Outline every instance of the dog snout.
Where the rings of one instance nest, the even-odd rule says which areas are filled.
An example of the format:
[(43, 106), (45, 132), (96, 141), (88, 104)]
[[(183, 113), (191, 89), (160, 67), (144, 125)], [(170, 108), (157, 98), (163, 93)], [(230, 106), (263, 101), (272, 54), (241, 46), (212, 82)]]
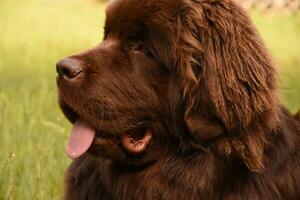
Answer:
[(60, 60), (56, 65), (56, 70), (59, 76), (61, 76), (68, 80), (72, 80), (77, 78), (79, 75), (83, 74), (83, 68), (84, 68), (80, 60), (73, 58), (67, 58)]

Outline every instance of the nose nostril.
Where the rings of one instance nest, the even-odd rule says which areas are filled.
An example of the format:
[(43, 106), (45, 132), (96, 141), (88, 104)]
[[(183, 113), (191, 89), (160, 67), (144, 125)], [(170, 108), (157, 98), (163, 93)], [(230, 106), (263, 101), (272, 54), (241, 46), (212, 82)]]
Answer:
[(68, 78), (72, 78), (72, 76), (70, 74), (68, 69), (64, 68), (62, 70), (62, 75), (67, 77)]
[(81, 74), (81, 70), (74, 71), (70, 70), (67, 68), (63, 68), (61, 74), (67, 78), (70, 79), (74, 78), (79, 75), (80, 72)]

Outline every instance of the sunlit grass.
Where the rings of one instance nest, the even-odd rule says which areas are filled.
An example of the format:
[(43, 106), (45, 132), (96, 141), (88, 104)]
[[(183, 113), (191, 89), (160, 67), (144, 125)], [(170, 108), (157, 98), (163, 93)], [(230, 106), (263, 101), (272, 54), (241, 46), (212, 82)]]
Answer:
[(64, 172), (68, 165), (69, 161), (65, 155), (65, 145), (70, 127), (60, 112), (56, 103), (55, 68), (56, 61), (69, 54), (97, 44), (102, 39), (103, 5), (84, 1), (45, 1), (33, 0), (16, 2), (7, 0), (0, 3), (0, 97), (0, 199), (24, 200), (39, 199), (59, 199), (62, 192)]
[[(103, 3), (97, 4), (95, 0), (0, 0), (0, 153), (0, 199), (22, 200), (41, 199), (59, 199), (62, 193), (64, 172), (70, 162), (64, 152), (70, 126), (59, 111), (56, 101), (55, 70), (55, 62), (65, 56), (97, 44), (101, 41), (104, 16)], [(300, 29), (300, 16), (263, 16), (258, 13), (253, 13), (255, 23), (265, 39), (268, 46), (272, 51), (282, 78), (281, 85), (284, 101), (290, 110), (295, 111), (300, 105), (300, 80)]]

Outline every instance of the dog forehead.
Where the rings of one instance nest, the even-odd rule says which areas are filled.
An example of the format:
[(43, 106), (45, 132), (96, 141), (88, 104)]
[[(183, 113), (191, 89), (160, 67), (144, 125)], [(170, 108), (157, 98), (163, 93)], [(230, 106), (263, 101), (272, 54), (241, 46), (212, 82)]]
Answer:
[[(186, 8), (186, 2), (190, 0), (111, 0), (106, 9), (106, 16), (105, 29), (108, 34), (117, 36), (126, 37), (125, 35), (129, 35), (132, 33), (138, 32), (146, 27), (154, 30), (156, 27), (162, 30), (164, 26), (168, 24), (172, 24), (178, 15), (182, 14), (181, 10)], [(166, 22), (164, 24), (160, 23), (162, 21)]]
[(157, 1), (158, 0), (112, 0), (108, 5), (106, 9), (106, 17), (108, 21), (113, 21), (115, 25), (117, 21), (118, 22), (124, 23), (126, 22), (140, 20), (144, 19), (145, 17), (150, 15), (153, 14), (155, 8), (158, 9), (156, 8), (160, 7), (155, 5)]
[(172, 13), (177, 11), (184, 7), (183, 5), (189, 0), (111, 0), (107, 6), (106, 9), (106, 14), (107, 18), (113, 18), (118, 19), (123, 21), (136, 19), (137, 20), (148, 19), (152, 16), (155, 16), (155, 14), (165, 13), (166, 14), (172, 14)]

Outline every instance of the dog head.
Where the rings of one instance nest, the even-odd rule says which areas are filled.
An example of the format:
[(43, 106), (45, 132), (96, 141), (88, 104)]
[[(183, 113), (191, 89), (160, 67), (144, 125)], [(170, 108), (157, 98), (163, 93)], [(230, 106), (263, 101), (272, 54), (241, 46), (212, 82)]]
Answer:
[(65, 115), (74, 125), (68, 148), (69, 155), (75, 159), (87, 150), (96, 156), (105, 156), (126, 163), (146, 163), (157, 160), (171, 152), (180, 152), (193, 150), (193, 144), (216, 148), (221, 155), (238, 155), (251, 170), (259, 170), (263, 168), (262, 153), (265, 142), (264, 130), (275, 128), (277, 120), (277, 100), (275, 79), (276, 75), (270, 58), (260, 38), (248, 17), (240, 7), (228, 0), (120, 0), (113, 0), (107, 6), (104, 38), (101, 44), (88, 50), (61, 60), (57, 65), (59, 103)]

